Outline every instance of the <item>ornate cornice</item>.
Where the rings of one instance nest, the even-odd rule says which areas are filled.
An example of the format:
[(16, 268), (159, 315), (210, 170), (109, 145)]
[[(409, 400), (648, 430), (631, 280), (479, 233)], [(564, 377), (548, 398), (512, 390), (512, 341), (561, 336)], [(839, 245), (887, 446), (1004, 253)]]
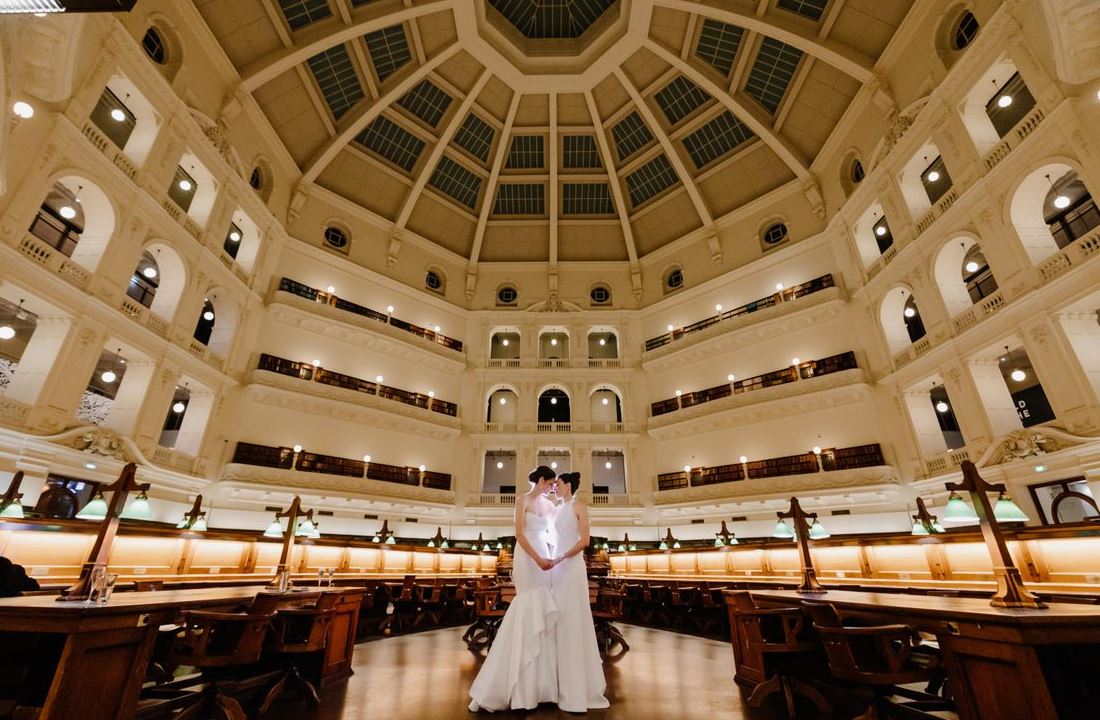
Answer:
[(306, 473), (297, 471), (230, 463), (223, 469), (222, 478), (226, 483), (238, 483), (269, 487), (272, 491), (286, 492), (291, 488), (339, 495), (343, 497), (368, 498), (379, 497), (392, 498), (399, 502), (420, 503), (429, 503), (435, 506), (453, 506), (455, 502), (455, 492), (402, 484), (388, 483), (364, 478), (343, 476), (321, 473)]
[(754, 479), (658, 492), (654, 494), (654, 502), (656, 506), (744, 499), (756, 500), (794, 495), (821, 494), (833, 494), (837, 491), (858, 488), (862, 490), (882, 489), (886, 486), (895, 486), (900, 483), (894, 468), (889, 465), (862, 469)]

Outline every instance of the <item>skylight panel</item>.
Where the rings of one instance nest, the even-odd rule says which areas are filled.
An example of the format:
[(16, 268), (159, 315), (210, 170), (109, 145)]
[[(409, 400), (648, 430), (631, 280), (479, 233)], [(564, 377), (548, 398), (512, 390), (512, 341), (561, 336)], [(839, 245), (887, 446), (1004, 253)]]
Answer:
[(436, 128), (452, 101), (450, 96), (429, 80), (423, 80), (411, 90), (400, 98), (397, 104), (431, 127)]
[(674, 185), (679, 181), (669, 159), (662, 153), (643, 165), (625, 178), (633, 207), (637, 207), (651, 199)]
[(793, 12), (816, 21), (822, 17), (825, 8), (829, 0), (779, 0), (777, 6), (782, 9)]
[(564, 135), (563, 139), (563, 167), (570, 169), (591, 169), (603, 167), (597, 147), (596, 138), (590, 135)]
[(653, 136), (637, 112), (633, 112), (612, 128), (612, 133), (620, 161), (624, 161), (653, 140)]
[(508, 169), (536, 169), (543, 168), (545, 164), (544, 157), (544, 138), (540, 135), (519, 135), (513, 137), (506, 164)]
[(671, 125), (674, 125), (691, 114), (709, 100), (711, 96), (685, 77), (678, 76), (663, 88), (655, 94), (655, 99)]
[(743, 28), (707, 18), (703, 25), (695, 52), (698, 57), (717, 69), (725, 76), (730, 75), (743, 34)]
[(379, 116), (366, 127), (356, 140), (367, 149), (406, 171), (412, 170), (425, 146), (424, 141), (385, 117)]
[(364, 97), (364, 93), (346, 47), (341, 43), (308, 59), (308, 64), (328, 107), (336, 119), (342, 116), (350, 107)]
[(615, 0), (489, 0), (489, 3), (525, 36), (532, 39), (575, 38), (581, 36), (604, 12), (614, 4)]
[(297, 29), (332, 15), (327, 0), (279, 0), (279, 5), (288, 24), (291, 29)]
[(745, 93), (759, 102), (765, 109), (774, 114), (778, 108), (798, 66), (802, 55), (801, 51), (782, 42), (769, 37), (765, 37), (751, 69), (745, 87)]
[(492, 127), (475, 114), (470, 113), (457, 132), (454, 139), (454, 143), (482, 161), (487, 161), (494, 135), (494, 131)]
[(752, 137), (753, 133), (730, 112), (725, 111), (683, 139), (683, 143), (697, 169), (700, 169), (726, 154)]
[(369, 33), (365, 37), (367, 49), (379, 81), (383, 81), (412, 58), (403, 25), (395, 25)]
[(540, 183), (507, 183), (499, 185), (493, 213), (500, 215), (545, 215), (545, 186)]
[(613, 215), (615, 211), (610, 188), (607, 183), (563, 183), (563, 215)]
[(481, 185), (481, 178), (477, 175), (449, 157), (444, 154), (439, 162), (429, 181), (430, 185), (470, 209), (475, 209)]

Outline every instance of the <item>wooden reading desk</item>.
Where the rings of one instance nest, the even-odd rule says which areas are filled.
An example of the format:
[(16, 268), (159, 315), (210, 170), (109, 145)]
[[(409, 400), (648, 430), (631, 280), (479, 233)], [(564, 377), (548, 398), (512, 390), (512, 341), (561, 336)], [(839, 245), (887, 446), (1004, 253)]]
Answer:
[[(804, 595), (792, 590), (758, 589), (751, 592), (758, 604), (794, 606), (805, 600), (832, 603), (845, 618), (857, 618), (877, 624), (905, 624), (936, 637), (943, 653), (959, 715), (964, 720), (1073, 720), (1100, 717), (1100, 689), (1095, 678), (1100, 665), (1100, 606), (1052, 602), (1046, 610), (993, 608), (987, 599), (832, 590), (823, 595)], [(730, 615), (737, 681), (754, 685), (764, 679), (762, 658), (746, 652), (734, 614)]]
[[(0, 662), (3, 670), (26, 671), (26, 681), (20, 688), (20, 703), (43, 708), (38, 720), (124, 720), (133, 718), (159, 626), (177, 621), (184, 610), (233, 610), (250, 604), (264, 586), (249, 586), (144, 592), (115, 592), (107, 605), (92, 605), (82, 602), (59, 602), (52, 594), (0, 599), (0, 644), (4, 649)], [(350, 676), (361, 589), (339, 587), (348, 597), (337, 607), (317, 679), (322, 683)], [(311, 588), (282, 594), (289, 603), (316, 598), (323, 588)]]

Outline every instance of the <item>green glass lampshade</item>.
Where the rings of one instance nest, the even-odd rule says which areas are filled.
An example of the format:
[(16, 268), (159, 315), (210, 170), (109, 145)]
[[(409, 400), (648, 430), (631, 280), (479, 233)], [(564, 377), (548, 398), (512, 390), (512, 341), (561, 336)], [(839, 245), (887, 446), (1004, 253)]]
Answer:
[(728, 545), (736, 545), (740, 543), (736, 537), (731, 537), (728, 541)]
[(968, 524), (978, 522), (978, 517), (972, 508), (957, 493), (952, 492), (948, 500), (943, 516), (943, 523), (948, 524)]
[(283, 538), (283, 530), (280, 521), (276, 517), (268, 527), (263, 534), (265, 537), (274, 538)]
[(22, 504), (18, 501), (13, 501), (2, 509), (0, 512), (0, 517), (7, 518), (20, 519), (24, 518), (24, 514)]
[(912, 528), (911, 535), (916, 536), (925, 536), (930, 534), (929, 531), (921, 521), (914, 521)]
[(714, 542), (714, 546), (717, 547), (723, 547), (725, 544), (722, 537), (717, 537), (715, 541)]
[(306, 537), (310, 539), (317, 539), (321, 537), (321, 534), (319, 530), (319, 524), (315, 524), (311, 523), (311, 526)]
[(794, 529), (782, 520), (779, 520), (776, 525), (773, 531), (773, 537), (781, 539), (793, 539), (795, 536)]
[(673, 544), (673, 549), (680, 549), (681, 545), (679, 541), (675, 541)]
[(373, 536), (371, 541), (376, 544), (381, 542), (380, 538), (377, 534)]
[(177, 523), (176, 528), (179, 529), (185, 529), (191, 517), (185, 514), (181, 520)]
[(204, 532), (208, 530), (206, 518), (202, 515), (193, 523), (190, 529), (195, 532)]
[(809, 538), (816, 540), (825, 539), (831, 536), (830, 534), (825, 528), (816, 518), (809, 528)]
[(661, 550), (665, 550), (669, 549), (668, 546), (667, 542), (663, 541), (660, 542), (659, 549)]
[(427, 543), (427, 547), (431, 548), (435, 548), (435, 544), (433, 540), (429, 539)]
[(626, 552), (627, 549), (625, 544), (620, 544), (617, 549), (618, 552)]
[(441, 542), (440, 547), (441, 549), (445, 549), (449, 548), (449, 542), (445, 539)]
[(93, 499), (75, 516), (79, 519), (90, 520), (103, 520), (106, 516), (108, 507), (106, 502), (101, 493), (97, 492)]
[(483, 544), (482, 551), (487, 552), (491, 551), (491, 549), (490, 544), (487, 542)]
[(153, 520), (153, 517), (146, 493), (143, 491), (129, 503), (121, 515), (123, 519), (149, 520)]
[(1000, 522), (1027, 522), (1029, 518), (1012, 499), (1011, 496), (1001, 492), (997, 500), (994, 509), (994, 516)]
[(391, 535), (392, 536), (389, 536), (385, 542), (385, 544), (390, 545), (392, 545), (396, 543), (395, 537)]
[(629, 546), (629, 550), (632, 551), (636, 551), (637, 549), (637, 545), (633, 543), (632, 542)]
[(933, 521), (932, 526), (932, 531), (935, 533), (945, 533), (946, 531), (944, 527), (940, 523), (938, 519)]
[(301, 537), (313, 537), (313, 533), (316, 531), (313, 523), (310, 519), (306, 518), (299, 523), (295, 532), (295, 535)]

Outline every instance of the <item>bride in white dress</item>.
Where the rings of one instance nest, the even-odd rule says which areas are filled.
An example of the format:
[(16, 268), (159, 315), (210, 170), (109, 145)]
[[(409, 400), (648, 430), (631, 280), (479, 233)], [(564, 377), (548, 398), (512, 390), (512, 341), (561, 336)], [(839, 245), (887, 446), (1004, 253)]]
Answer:
[(470, 710), (532, 709), (542, 702), (555, 703), (558, 699), (558, 661), (555, 626), (559, 619), (559, 611), (551, 594), (551, 569), (554, 565), (549, 544), (552, 539), (550, 525), (555, 509), (553, 503), (544, 496), (553, 488), (555, 472), (548, 467), (539, 465), (528, 477), (532, 485), (530, 492), (517, 496), (515, 512), (516, 546), (513, 562), (513, 578), (516, 594), (503, 619), (487, 656), (470, 690)]
[(583, 552), (589, 543), (589, 520), (586, 507), (574, 499), (581, 475), (574, 472), (559, 475), (556, 485), (556, 494), (562, 501), (556, 510), (554, 519), (556, 560), (551, 573), (552, 595), (561, 613), (556, 625), (557, 655), (558, 708), (569, 712), (584, 713), (589, 710), (609, 707), (609, 702), (604, 696), (606, 685), (601, 657), (599, 653), (590, 606), (587, 570)]

